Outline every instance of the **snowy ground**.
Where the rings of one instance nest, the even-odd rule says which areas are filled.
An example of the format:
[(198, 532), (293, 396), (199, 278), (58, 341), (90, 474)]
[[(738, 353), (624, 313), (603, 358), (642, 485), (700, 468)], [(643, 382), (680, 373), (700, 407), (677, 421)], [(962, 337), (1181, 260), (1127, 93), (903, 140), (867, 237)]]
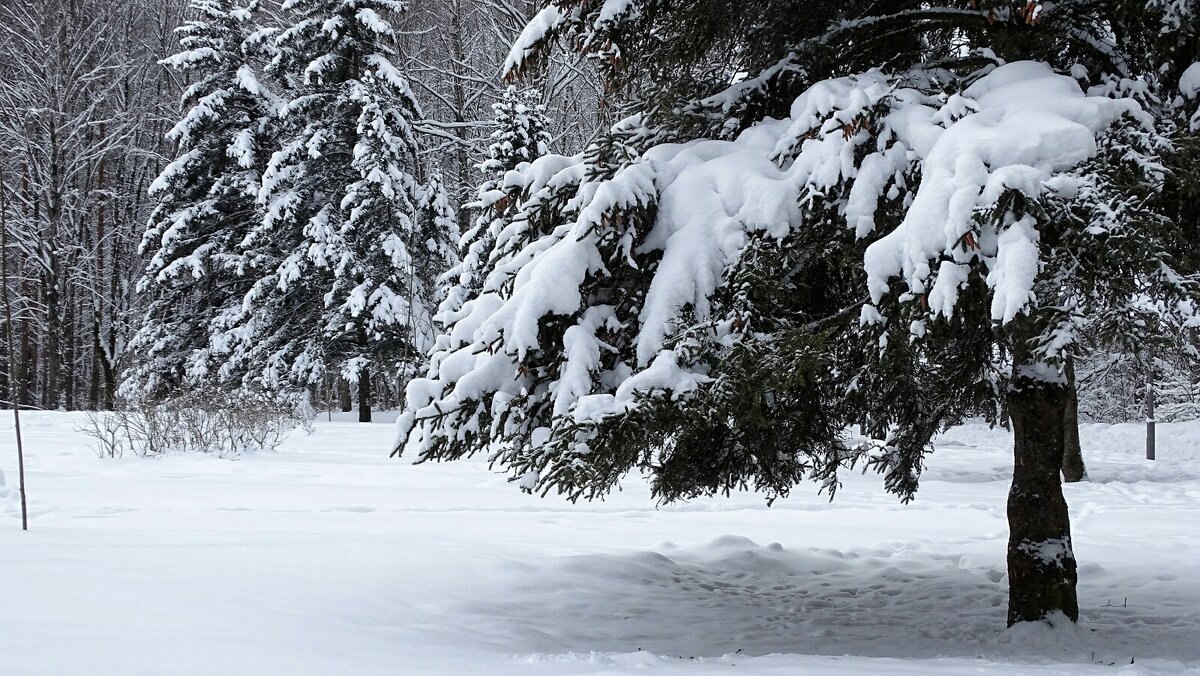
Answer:
[(63, 413), (25, 413), (33, 531), (19, 533), (10, 414), (0, 423), (0, 467), (9, 485), (0, 489), (0, 674), (732, 674), (1200, 673), (1200, 424), (1160, 425), (1160, 461), (1143, 461), (1139, 426), (1087, 426), (1082, 435), (1092, 481), (1068, 487), (1081, 581), (1082, 624), (1062, 631), (1005, 630), (1004, 503), (1011, 461), (1006, 434), (979, 426), (960, 427), (941, 438), (916, 501), (905, 507), (881, 491), (876, 476), (851, 476), (833, 504), (807, 486), (769, 510), (759, 496), (743, 495), (656, 509), (639, 478), (604, 503), (574, 505), (522, 495), (479, 462), (414, 466), (385, 458), (392, 426), (320, 421), (311, 437), (299, 432), (280, 451), (230, 461), (207, 457), (99, 460), (75, 428), (81, 418)]

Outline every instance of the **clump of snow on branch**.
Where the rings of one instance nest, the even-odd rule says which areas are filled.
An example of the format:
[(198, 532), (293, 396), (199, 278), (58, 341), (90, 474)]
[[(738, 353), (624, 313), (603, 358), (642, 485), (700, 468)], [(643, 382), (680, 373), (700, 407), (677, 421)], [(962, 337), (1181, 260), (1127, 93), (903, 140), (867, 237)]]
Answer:
[(503, 72), (507, 74), (520, 70), (525, 65), (526, 61), (537, 45), (545, 41), (551, 33), (566, 22), (566, 18), (558, 7), (551, 4), (544, 8), (530, 20), (519, 36), (515, 39), (503, 66)]
[[(867, 249), (866, 264), (872, 301), (877, 302), (890, 288), (890, 279), (899, 276), (912, 294), (927, 294), (930, 309), (950, 317), (965, 279), (966, 262), (981, 256), (991, 271), (986, 280), (993, 291), (991, 314), (995, 321), (1010, 322), (1030, 301), (1039, 260), (1038, 232), (1031, 218), (1009, 223), (1003, 230), (985, 229), (975, 215), (993, 205), (1006, 190), (1016, 190), (1033, 199), (1067, 186), (1053, 182), (1055, 174), (1078, 165), (1096, 154), (1096, 136), (1122, 116), (1143, 114), (1134, 100), (1086, 96), (1072, 78), (1056, 74), (1043, 64), (1028, 62), (1004, 65), (966, 89), (962, 95), (976, 111), (946, 125), (948, 110), (903, 111), (905, 119), (895, 127), (899, 138), (922, 155), (922, 182), (900, 227)], [(930, 262), (945, 257), (935, 275)]]
[(1183, 73), (1180, 80), (1180, 92), (1184, 99), (1196, 109), (1189, 121), (1189, 128), (1193, 131), (1200, 131), (1200, 106), (1196, 105), (1200, 102), (1200, 61), (1189, 66)]

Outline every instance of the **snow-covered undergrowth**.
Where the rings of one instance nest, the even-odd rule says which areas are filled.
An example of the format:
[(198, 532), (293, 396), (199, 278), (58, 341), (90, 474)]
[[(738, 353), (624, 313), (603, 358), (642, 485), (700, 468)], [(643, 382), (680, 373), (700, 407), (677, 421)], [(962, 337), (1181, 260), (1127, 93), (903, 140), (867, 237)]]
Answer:
[[(524, 495), (479, 462), (416, 466), (387, 459), (391, 426), (319, 421), (312, 435), (295, 434), (277, 451), (224, 460), (207, 456), (98, 460), (76, 429), (82, 415), (28, 412), (23, 418), (29, 457), (31, 533), (20, 533), (16, 502), (0, 498), (0, 674), (562, 674), (567, 673), (942, 674), (989, 673), (1200, 674), (1200, 422), (1159, 425), (1159, 462), (1144, 461), (1140, 425), (1087, 425), (1082, 435), (1092, 481), (1066, 487), (1080, 569), (1081, 627), (1005, 629), (1005, 501), (1011, 464), (1008, 434), (979, 425), (961, 426), (940, 437), (917, 500), (906, 507), (881, 491), (877, 477), (850, 475), (834, 503), (803, 489), (769, 509), (751, 493), (655, 509), (636, 477), (606, 502), (576, 505)], [(10, 417), (0, 418), (0, 473), (17, 475)]]

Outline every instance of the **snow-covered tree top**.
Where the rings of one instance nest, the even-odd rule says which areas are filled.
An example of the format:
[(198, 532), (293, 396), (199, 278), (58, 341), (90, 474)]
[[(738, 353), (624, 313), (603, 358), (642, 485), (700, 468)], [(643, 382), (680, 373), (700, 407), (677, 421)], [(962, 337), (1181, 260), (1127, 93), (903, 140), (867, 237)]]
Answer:
[[(367, 63), (355, 65), (371, 67), (378, 77), (399, 89), (408, 89), (408, 84), (387, 58), (393, 52), (386, 44), (387, 40), (395, 37), (394, 27), (383, 17), (388, 13), (399, 13), (405, 11), (406, 3), (399, 0), (287, 0), (282, 4), (285, 11), (294, 13), (299, 18), (277, 36), (276, 43), (280, 51), (270, 67), (276, 72), (298, 71), (307, 85), (316, 85), (326, 79), (335, 80), (346, 75), (338, 73), (349, 66), (345, 59), (366, 59)], [(286, 65), (290, 60), (298, 60), (300, 64)]]
[[(225, 61), (232, 55), (237, 56), (244, 51), (242, 43), (250, 33), (247, 27), (253, 15), (260, 7), (260, 0), (247, 0), (244, 5), (238, 5), (232, 0), (192, 0), (189, 7), (201, 17), (191, 20), (174, 29), (183, 50), (159, 61), (161, 65), (181, 70), (197, 70), (203, 73), (231, 65)], [(238, 61), (234, 60), (233, 67), (237, 67)]]
[(501, 99), (493, 104), (495, 130), (490, 135), (491, 142), (487, 149), (487, 158), (477, 166), (488, 178), (486, 189), (491, 189), (491, 183), (524, 162), (528, 162), (548, 153), (552, 138), (548, 130), (550, 123), (545, 107), (539, 102), (540, 94), (536, 89), (522, 90), (511, 84), (504, 92)]

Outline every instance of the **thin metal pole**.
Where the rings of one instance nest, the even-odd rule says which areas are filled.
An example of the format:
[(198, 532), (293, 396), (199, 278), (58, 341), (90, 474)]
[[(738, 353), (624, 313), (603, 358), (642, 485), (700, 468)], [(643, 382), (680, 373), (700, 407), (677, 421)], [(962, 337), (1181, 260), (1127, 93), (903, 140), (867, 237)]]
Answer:
[(19, 414), (20, 406), (20, 396), (15, 394), (16, 381), (13, 376), (15, 360), (15, 352), (13, 338), (13, 324), (8, 279), (8, 269), (9, 253), (7, 243), (7, 189), (2, 168), (0, 168), (0, 256), (2, 260), (0, 264), (0, 284), (5, 313), (8, 360), (7, 366), (9, 391), (12, 402), (18, 461), (18, 486), (20, 498), (23, 531), (28, 531), (28, 513), (24, 453)]
[(1156, 460), (1155, 435), (1155, 406), (1154, 385), (1153, 376), (1147, 377), (1145, 397), (1146, 417), (1146, 458), (1149, 460)]

